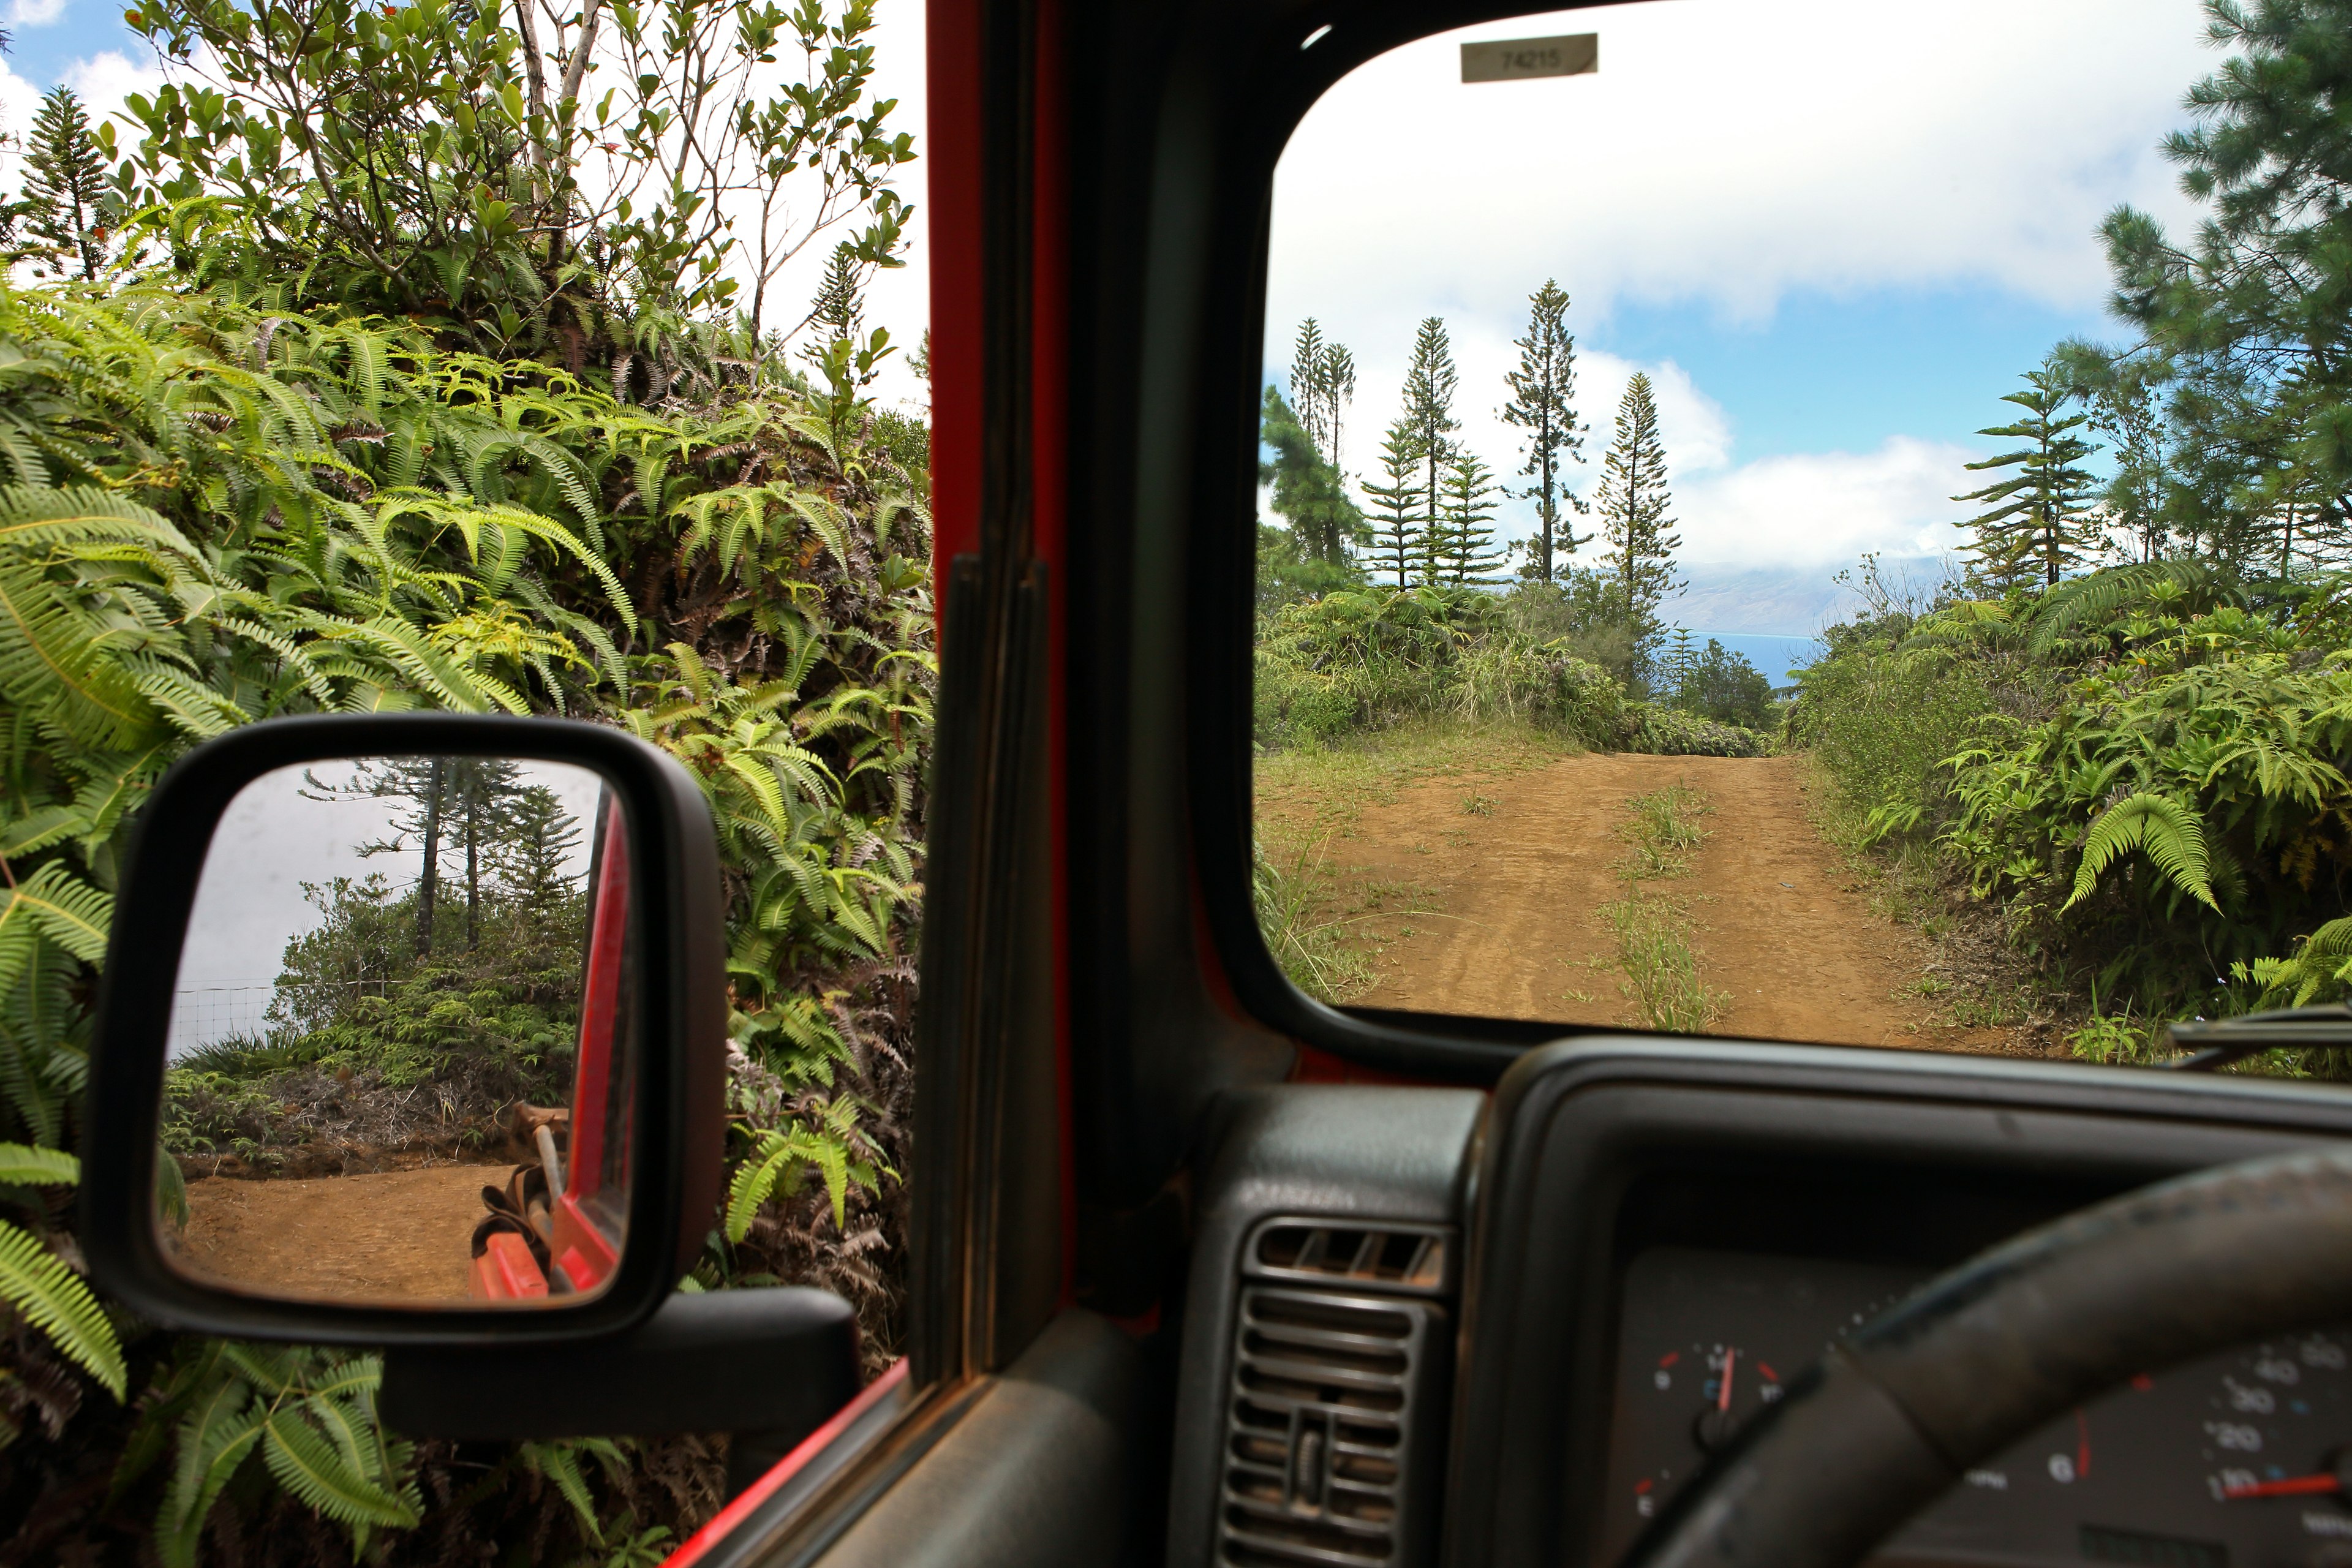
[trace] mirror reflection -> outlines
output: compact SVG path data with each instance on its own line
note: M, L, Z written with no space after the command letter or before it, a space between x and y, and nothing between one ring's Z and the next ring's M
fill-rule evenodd
M355 1302L541 1303L601 1289L622 1251L634 1058L627 856L619 805L595 772L571 764L455 754L352 759L283 769L253 781L233 801L210 843L177 972L161 1120L157 1226L167 1256L188 1271L253 1294Z

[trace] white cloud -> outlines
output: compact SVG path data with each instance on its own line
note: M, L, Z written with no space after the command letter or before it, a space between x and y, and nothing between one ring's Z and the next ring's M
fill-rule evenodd
M2201 0L1979 0L1968 6L1888 5L1882 0L1678 0L1517 19L1423 39L1368 62L1310 110L1277 169L1268 280L1268 375L1282 376L1295 324L1310 314L1356 354L1360 376L1344 466L1364 472L1396 407L1416 322L1443 316L1461 370L1463 439L1497 469L1516 468L1522 436L1495 417L1530 291L1549 276L1572 294L1588 460L1570 482L1591 489L1625 379L1639 367L1654 382L1688 562L1711 568L1849 563L1864 549L1933 555L1949 547L1966 450L1901 434L1871 449L1738 459L1737 420L1675 363L1635 364L1595 349L1621 306L1660 307L1738 331L1766 324L1790 293L1857 300L1895 291L1954 289L2010 299L2037 312L2095 313L2109 286L2097 222L2126 200L2178 226L2190 210L2158 143L2183 121L2186 88L2219 62L2202 45ZM1593 76L1472 86L1458 81L1460 42L1570 31L1600 34L1600 70ZM1532 509L1507 502L1500 531L1524 538ZM1939 366L1916 362L1890 374L1934 377Z
M1951 525L1966 510L1948 500L1976 479L1963 469L1975 454L1958 446L1895 436L1868 453L1829 452L1774 456L1675 486L1675 514L1681 521L1682 558L1695 576L1729 566L1851 566L1865 550L1906 556L1934 556L1960 542Z
M2094 226L2121 199L2175 215L2184 208L2157 141L2180 120L2184 90L2216 60L2200 43L2200 0L1982 0L1967 6L1886 5L1883 0L1808 0L1766 7L1737 0L1679 0L1517 20L1438 36L1388 53L1351 73L1308 112L1278 168L1273 236L1271 321L1339 317L1409 298L1412 312L1513 311L1543 276L1559 276L1588 321L1621 301L1701 300L1734 321L1764 318L1790 288L1849 290L1888 285L1987 284L2059 307L2095 305L2106 279ZM1463 39L1597 30L1601 68L1592 76L1465 86L1457 78Z
M153 94L165 79L163 71L151 60L145 63L135 62L121 52L110 50L76 61L67 68L60 79L82 99L93 126L120 115L129 96L134 93ZM115 133L123 145L135 146L140 135L135 129L118 121Z
M65 0L12 0L5 17L10 26L39 26L54 23L62 16L65 9Z

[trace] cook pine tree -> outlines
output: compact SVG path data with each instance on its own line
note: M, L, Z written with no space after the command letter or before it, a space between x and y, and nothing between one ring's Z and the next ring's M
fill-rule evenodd
M2101 531L2091 504L2098 483L2082 463L2098 448L2072 433L2089 422L2090 415L2063 412L2073 392L2063 372L2052 363L2025 374L2026 387L2003 398L2027 411L2023 418L1978 433L2020 442L2015 448L1965 466L1971 472L2011 470L2007 477L1952 500L1986 508L1957 525L1971 535L1966 552L1974 558L1974 572L1994 591L2053 584L2086 563L2098 548Z
M1492 475L1480 459L1466 450L1457 450L1446 469L1444 484L1443 531L1433 542L1435 560L1432 577L1453 586L1494 586L1501 581L1497 574L1508 559L1508 551L1495 540L1493 499L1498 492Z
M1605 455L1595 504L1603 544L1601 579L1633 644L1636 669L1647 668L1664 635L1658 611L1664 601L1687 585L1675 576L1675 555L1682 542L1670 512L1672 501L1654 388L1646 374L1637 373L1629 381L1616 415L1612 442Z
M1587 502L1565 488L1561 473L1567 463L1582 464L1585 426L1575 417L1575 341L1563 325L1570 297L1551 279L1529 298L1530 315L1527 336L1514 341L1520 355L1517 366L1505 376L1512 399L1499 413L1503 421L1528 432L1520 473L1534 482L1512 494L1536 501L1538 531L1524 546L1528 553L1525 574L1542 584L1554 582L1556 554L1570 555L1593 537L1574 532L1575 517L1589 510Z
M1325 340L1318 323L1310 317L1302 323L1294 345L1289 382L1290 405L1320 453L1334 469L1344 471L1341 454L1342 429L1346 407L1352 400L1356 384L1356 374L1351 353L1344 345Z
M1423 531L1420 519L1420 459L1410 426L1402 417L1389 427L1378 458L1383 482L1364 481L1361 488L1370 505L1371 542L1369 563L1375 578L1392 576L1395 587L1401 591L1413 585L1420 564Z
M104 155L79 100L70 88L59 86L45 95L26 143L23 195L19 209L26 232L47 263L61 273L76 271L84 279L94 279L106 258L110 204L108 197Z
M391 836L355 846L362 859L383 855L416 857L417 871L414 947L418 959L433 956L440 926L442 887L448 875L446 860L462 856L465 949L477 950L481 930L483 873L509 834L513 803L525 793L517 763L496 758L418 756L388 758L362 764L342 784L328 784L306 774L305 798L325 801L378 800L405 803L387 821Z
M1453 435L1461 428L1453 410L1459 377L1451 354L1450 340L1442 318L1431 317L1421 322L1404 384L1402 424L1409 432L1421 469L1419 516L1425 537L1423 555L1433 555L1444 531L1444 487L1445 472L1456 451Z

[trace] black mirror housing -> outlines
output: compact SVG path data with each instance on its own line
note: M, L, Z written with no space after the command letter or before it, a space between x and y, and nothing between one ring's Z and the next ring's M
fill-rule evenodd
M142 811L119 894L100 990L89 1076L79 1220L80 1243L96 1283L141 1315L176 1329L249 1340L403 1346L546 1344L623 1333L649 1319L700 1253L719 1198L723 1156L726 1026L724 909L715 832L702 790L681 765L660 750L616 729L562 720L408 713L302 717L251 724L194 748L163 775ZM639 956L629 1005L643 1056L634 1084L625 1246L603 1289L528 1310L467 1305L403 1306L247 1296L172 1267L156 1235L157 1136L178 966L208 848L229 805L248 784L276 770L359 757L426 753L574 764L600 774L626 822L632 928Z

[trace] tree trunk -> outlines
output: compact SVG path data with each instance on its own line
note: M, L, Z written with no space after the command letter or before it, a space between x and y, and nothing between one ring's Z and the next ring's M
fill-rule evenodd
M467 889L467 950L470 953L478 950L478 821L480 802L478 790L470 790L467 797L465 827Z
M437 758L430 764L425 811L422 868L417 910L415 951L420 959L431 955L436 900L441 831L441 805L445 762Z

